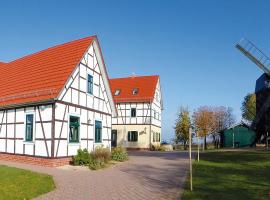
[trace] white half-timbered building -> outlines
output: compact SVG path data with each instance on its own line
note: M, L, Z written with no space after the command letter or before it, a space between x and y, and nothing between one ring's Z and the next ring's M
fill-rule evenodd
M112 119L112 146L123 146L129 149L150 149L152 145L156 145L160 144L161 138L161 116L163 108L162 96L159 76L130 76L132 77L122 78L110 79L110 84L117 110L118 115Z
M90 151L96 147L102 145L110 148L111 144L111 129L112 115L116 116L116 110L111 92L107 73L99 44L96 36L92 36L49 48L34 54L26 56L8 63L0 63L0 159L17 160L30 163L52 166L66 164L79 148L86 148Z

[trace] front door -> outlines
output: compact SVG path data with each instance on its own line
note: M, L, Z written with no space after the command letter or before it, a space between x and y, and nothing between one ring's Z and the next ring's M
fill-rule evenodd
M111 135L111 147L117 147L117 130L112 130Z

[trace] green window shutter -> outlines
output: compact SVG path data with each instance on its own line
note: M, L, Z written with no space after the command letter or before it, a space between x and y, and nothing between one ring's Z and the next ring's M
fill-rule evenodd
M136 130L134 133L135 136L134 141L138 141L138 132Z
M129 130L128 135L128 141L131 141L131 132Z

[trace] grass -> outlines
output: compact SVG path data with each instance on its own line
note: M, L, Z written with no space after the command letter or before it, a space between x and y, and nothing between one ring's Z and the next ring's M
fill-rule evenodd
M48 192L54 189L55 187L53 179L51 176L37 173L26 170L0 165L0 200L14 200L21 199L19 200L27 199L31 199L40 195Z
M207 200L215 199L222 200L230 200L234 199L241 200L246 200L250 199L263 200L270 200L270 175L269 171L270 167L270 152L262 151L252 151L234 152L210 152L201 154L200 162L195 161L193 165L193 192L190 192L189 187L189 178L187 181L181 199L186 200L200 200L198 199Z

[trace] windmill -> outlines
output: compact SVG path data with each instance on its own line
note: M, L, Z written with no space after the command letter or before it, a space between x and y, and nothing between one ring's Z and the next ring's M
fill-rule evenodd
M236 44L236 48L239 50L254 63L264 72L257 80L256 83L256 87L255 91L256 95L256 116L254 120L251 125L251 129L255 130L257 134L257 136L256 141L257 141L264 135L270 131L270 126L269 128L270 122L270 58L265 54L251 42L250 41L246 39L242 39L241 41Z

